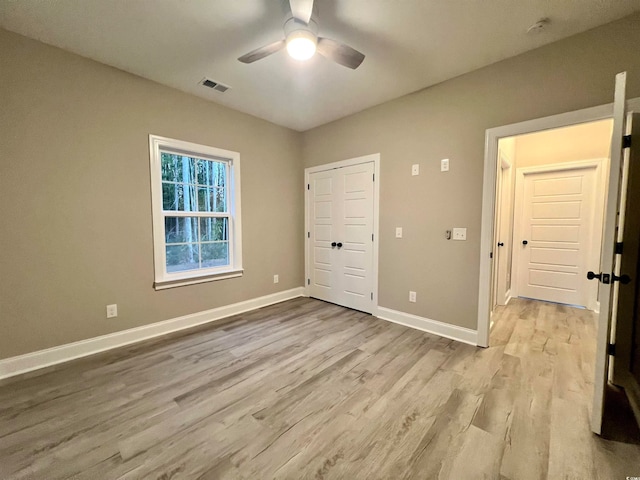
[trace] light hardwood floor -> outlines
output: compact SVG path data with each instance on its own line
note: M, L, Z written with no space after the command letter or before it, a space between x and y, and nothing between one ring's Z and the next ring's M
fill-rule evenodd
M480 349L376 319L367 315L311 299L300 298L235 317L230 323L219 324L95 356L0 384L0 479L302 479L544 479L619 479L640 474L640 445L605 440L589 433L589 415L595 345L594 315L589 312L540 302L517 300L499 311L490 349Z

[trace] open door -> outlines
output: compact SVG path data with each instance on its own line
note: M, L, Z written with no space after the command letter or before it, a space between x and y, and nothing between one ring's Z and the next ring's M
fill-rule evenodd
M613 119L614 123L612 135L610 169L605 216L601 261L601 273L588 272L589 280L597 280L601 281L599 290L600 310L598 324L597 347L595 367L594 394L592 416L592 431L600 435L602 428L606 387L609 380L610 354L613 353L612 328L615 336L617 331L616 318L619 300L618 290L621 274L622 250L615 245L623 241L626 185L627 176L623 159L624 141L626 130L626 71L616 76Z
M624 388L640 426L640 284L639 280L640 268L640 205L640 113L632 113L627 116L627 131L629 135L625 136L623 160L623 172L626 177L626 188L622 191L623 206L621 210L624 220L618 234L621 239L621 247L622 255L620 261L620 281L614 285L614 297L616 301L615 330L611 332L615 347L613 359L613 383Z

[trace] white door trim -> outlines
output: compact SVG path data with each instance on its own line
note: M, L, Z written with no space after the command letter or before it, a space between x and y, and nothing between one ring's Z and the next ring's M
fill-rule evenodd
M376 153L363 156L308 168L305 169L305 180L304 184L305 194L305 229L304 234L305 256L305 278L304 282L305 296L309 296L309 282L310 276L309 265L310 257L308 232L310 232L309 203L310 203L308 186L310 182L310 175L314 173L371 162L374 164L374 206L373 219L374 223L373 256L373 296L371 314L377 316L378 312L378 291L379 237L379 209L380 187L380 154Z
M491 308L493 313L494 306L499 305L503 306L508 304L511 294L511 287L507 288L507 275L512 273L507 271L508 259L502 251L497 247L497 240L507 240L509 231L504 224L504 217L505 171L512 172L514 165L513 159L508 156L504 150L499 150L498 154L500 158L500 167L497 171L496 175L500 177L496 190L497 195L495 206L494 238L496 242L494 259L499 262L493 273L494 279L494 298L491 299L492 303ZM509 187L508 192L510 196L514 190L514 182L509 172L509 182L505 185ZM508 251L511 253L511 245ZM513 230L513 224L510 229Z
M613 112L613 103L603 105L502 126L486 130L482 203L480 256L479 288L478 297L478 346L485 347L489 345L492 264L490 254L493 250L493 232L496 176L497 172L497 164L498 142L501 138L595 121L612 118ZM640 97L627 101L628 110L640 111Z
M519 294L519 263L521 259L522 249L515 247L515 238L522 238L522 217L516 214L522 211L523 206L524 180L525 176L531 174L557 172L569 170L588 168L595 168L595 179L598 196L594 199L591 221L592 229L591 241L587 246L588 250L586 255L588 264L599 266L602 241L604 206L606 190L606 178L605 173L607 169L602 167L608 164L608 158L597 158L587 160L516 168L514 218L514 245L512 252L513 257L511 277L512 281L511 290L511 295L516 298ZM598 284L591 281L588 285L589 290L587 308L594 311L597 309Z

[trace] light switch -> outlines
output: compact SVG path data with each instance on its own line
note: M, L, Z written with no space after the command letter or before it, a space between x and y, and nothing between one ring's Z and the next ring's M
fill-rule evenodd
M396 238L402 238L403 234L402 227L396 227L396 229L395 234Z
M453 228L453 240L466 240L467 229L465 228Z
M413 164L412 167L412 176L416 176L419 175L419 164Z
M449 159L442 159L441 162L441 172L444 172L449 171Z

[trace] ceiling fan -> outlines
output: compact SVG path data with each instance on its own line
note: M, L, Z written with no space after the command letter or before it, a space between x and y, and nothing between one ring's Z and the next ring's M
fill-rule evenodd
M291 57L297 60L306 60L312 57L316 52L325 57L339 64L355 70L364 60L365 55L349 46L334 40L317 36L318 24L312 17L314 0L289 0L291 14L284 23L285 38L275 42L256 49L238 58L240 62L249 64L275 53L286 47L287 51Z

